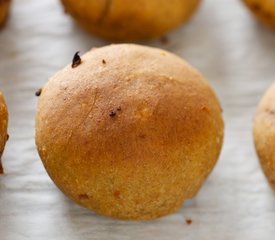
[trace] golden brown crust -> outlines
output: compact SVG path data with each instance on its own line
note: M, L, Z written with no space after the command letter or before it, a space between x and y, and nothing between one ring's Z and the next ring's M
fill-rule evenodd
M10 3L11 5L11 0L0 0L0 30L3 27L7 19L9 13Z
M160 36L177 27L181 24L187 21L194 12L199 4L201 0L168 0L137 0L133 1L125 0L104 0L100 1L94 0L61 0L65 8L66 12L70 13L76 20L79 24L89 31L101 37L113 40L131 40L151 38Z
M39 99L38 111L36 117L36 142L40 156L50 176L60 189L73 200L86 207L108 216L125 219L150 219L162 216L177 210L185 199L193 197L201 186L215 164L221 148L223 136L223 124L220 105L212 89L199 73L175 55L162 50L135 45L121 44L108 46L91 51L83 56L81 64L75 68L68 66L50 79L43 89Z
M243 0L244 2L249 8L252 12L260 21L269 26L273 28L275 28L275 1L273 0Z
M254 139L255 145L263 170L269 181L272 187L275 189L275 84L273 84L263 97L259 105L254 121Z
M7 136L7 132L8 118L8 114L6 104L3 96L1 92L0 93L0 174L4 173L3 172L3 170L1 162L1 157L4 150L5 145L8 137Z

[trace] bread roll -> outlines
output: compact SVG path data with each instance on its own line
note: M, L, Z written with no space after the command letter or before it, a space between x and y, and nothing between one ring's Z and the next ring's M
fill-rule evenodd
M244 2L258 19L265 24L273 28L275 28L275 0L243 0Z
M113 40L131 40L152 38L160 36L186 22L193 14L200 2L200 0L147 0L101 0L103 1L95 0L61 0L67 12L72 15L75 20L88 31L101 37Z
M67 66L52 77L44 87L40 96L36 118L36 142L39 154L49 175L58 187L73 200L81 205L104 215L122 219L153 219L176 211L186 199L193 198L215 165L221 149L223 137L223 123L219 101L207 81L193 68L177 56L163 50L131 44L120 44L98 48L87 53L75 64Z
M270 88L265 94L260 103L254 120L254 140L258 156L265 174L267 177L272 187L275 189L275 83Z
M0 28L3 27L4 24L8 16L10 6L11 2L11 0L0 0Z
M3 172L3 170L1 160L2 154L4 150L5 145L8 138L7 130L8 120L8 114L6 104L3 96L1 92L0 93L0 174L4 173Z

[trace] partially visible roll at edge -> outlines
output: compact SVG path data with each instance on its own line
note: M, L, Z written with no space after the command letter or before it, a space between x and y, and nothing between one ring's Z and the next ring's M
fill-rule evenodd
M0 0L0 29L4 26L8 17L11 3L11 0Z
M8 114L7 107L5 101L5 100L2 93L0 91L0 174L3 174L3 169L1 161L1 159L5 146L6 142L8 138L7 130L8 124Z
M275 82L268 90L265 94L260 102L255 116L253 129L254 141L256 149L261 165L266 176L270 184L275 191Z

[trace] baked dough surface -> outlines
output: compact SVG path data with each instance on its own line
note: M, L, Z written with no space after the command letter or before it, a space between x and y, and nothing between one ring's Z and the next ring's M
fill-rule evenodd
M162 216L177 210L185 199L193 198L216 163L221 149L223 137L223 123L220 105L211 87L197 71L177 56L159 49L128 44L119 44L95 49L82 56L82 63L75 68L68 66L51 78L45 86L39 99L38 111L36 117L36 142L39 153L50 176L60 189L73 200L84 206L102 214L123 219L150 219Z

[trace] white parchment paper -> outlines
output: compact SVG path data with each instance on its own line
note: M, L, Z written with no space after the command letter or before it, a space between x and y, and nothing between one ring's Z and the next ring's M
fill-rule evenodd
M219 162L210 177L194 200L186 202L184 206L178 213L150 222L128 222L114 220L97 215L76 205L62 195L51 181L43 168L35 148L34 139L34 118L37 101L34 92L45 83L50 76L70 62L74 53L79 50L83 53L92 47L104 45L108 43L91 36L77 27L69 17L64 14L58 0L14 0L11 17L5 29L0 32L0 87L6 96L10 115L9 133L10 137L3 158L6 174L0 177L0 240L7 240L57 240L102 239L115 240L146 239L159 240L213 240L256 239L273 240L275 236L275 195L269 187L261 171L254 149L251 129L253 115L260 97L275 78L275 33L256 22L239 0L205 0L199 11L189 24L168 35L170 41L164 45L158 40L143 42L148 45L161 47L180 55L201 71L214 87L223 105L226 128L224 146ZM191 218L194 222L188 226L185 221L186 218Z

